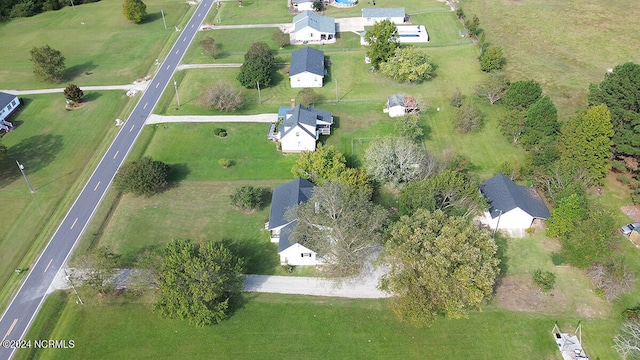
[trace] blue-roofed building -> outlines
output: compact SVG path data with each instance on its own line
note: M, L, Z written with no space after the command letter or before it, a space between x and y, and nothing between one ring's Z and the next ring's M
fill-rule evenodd
M306 203L311 197L315 186L310 182L299 177L294 180L274 188L273 193L269 221L264 227L270 231L271 242L278 243L278 253L280 257L281 264L296 265L320 265L322 261L318 259L316 252L297 242L290 239L290 234L295 228L297 220L289 217L289 212L297 206Z
M384 20L388 20L396 24L401 24L405 23L406 19L406 15L405 8L402 7L398 8L362 8L362 21L364 26L372 26L376 23Z
M306 107L302 105L296 105L292 102L292 107L280 107L278 111L278 117L279 125L272 124L268 136L269 139L280 142L282 152L290 153L296 153L304 151L315 151L317 141L321 135L330 135L331 130L331 126L334 122L332 114L329 112L311 107Z
M542 200L535 188L518 185L503 174L499 174L481 184L480 190L487 199L490 206L490 209L484 213L483 223L487 225L492 229L504 230L515 236L520 236L524 235L524 230L531 227L535 220L543 220L550 217L549 211L545 204Z
M291 63L289 71L290 82L291 88L298 88L323 87L323 79L326 73L325 66L324 52L310 47L307 47L294 51L293 50Z
M295 16L293 20L293 31L291 35L291 44L301 44L314 43L318 44L331 43L335 43L336 39L335 38L336 29L335 20L333 17L322 16L310 11L303 11L303 12Z

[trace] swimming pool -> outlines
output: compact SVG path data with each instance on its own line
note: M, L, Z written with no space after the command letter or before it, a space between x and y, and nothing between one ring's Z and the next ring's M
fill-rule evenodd
M333 4L334 6L339 7L352 7L356 5L358 1L356 0L335 0Z

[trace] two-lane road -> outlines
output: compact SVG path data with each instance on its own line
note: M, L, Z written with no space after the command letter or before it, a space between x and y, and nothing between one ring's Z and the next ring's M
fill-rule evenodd
M13 341L22 339L43 302L47 291L57 273L66 261L76 243L105 194L113 179L141 131L147 118L151 113L166 86L172 79L173 74L215 0L202 0L198 7L153 78L132 112L96 168L85 186L29 273L0 320L0 359L9 359L16 349L7 348Z

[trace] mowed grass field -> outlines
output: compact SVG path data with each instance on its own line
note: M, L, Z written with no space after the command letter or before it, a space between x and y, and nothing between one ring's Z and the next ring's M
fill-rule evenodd
M544 92L551 95L562 116L570 116L587 105L588 84L602 81L607 70L628 61L640 62L640 54L637 50L637 45L640 41L640 8L635 0L610 1L606 0L548 2L544 0L518 1L506 0L487 1L480 0L462 0L461 5L469 16L477 14L490 42L503 47L508 62L507 72L512 80L534 79L542 84Z
M0 165L0 201L3 211L3 219L0 223L0 285L5 291L22 277L13 271L17 268L28 268L36 252L56 227L86 179L117 130L113 120L121 115L129 101L123 91L110 92L86 92L87 100L83 107L66 112L64 97L60 94L23 96L24 106L13 122L16 126L14 130L2 138L2 144L8 147L8 152ZM16 164L16 159L22 163L35 192L31 194Z
M25 90L39 88L60 87L61 85L36 81L32 73L32 64L30 60L30 49L48 44L53 48L59 50L66 58L66 67L62 84L73 82L80 86L95 85L114 85L131 83L138 78L151 74L156 69L152 67L156 58L161 57L166 43L170 38L178 36L174 29L175 25L182 26L191 7L185 2L170 0L146 0L148 16L141 24L132 24L122 16L122 0L103 0L99 2L72 7L67 6L60 10L43 13L34 17L15 19L5 24L0 25L0 38L6 44L11 44L11 48L6 50L0 58L0 88ZM160 9L164 10L168 29L165 30Z

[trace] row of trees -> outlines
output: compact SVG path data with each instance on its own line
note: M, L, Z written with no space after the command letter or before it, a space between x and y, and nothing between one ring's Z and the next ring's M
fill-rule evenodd
M486 38L486 34L480 26L480 21L477 15L475 15L469 20L463 10L460 6L456 11L456 16L463 24L469 35L478 45L480 49L479 63L482 71L487 72L500 71L506 64L506 60L501 47L490 44Z
M4 22L8 21L12 18L25 17L33 16L43 12L61 9L64 6L68 6L72 5L71 0L4 0L0 2L0 22ZM73 6L89 3L97 2L101 0L73 0Z

